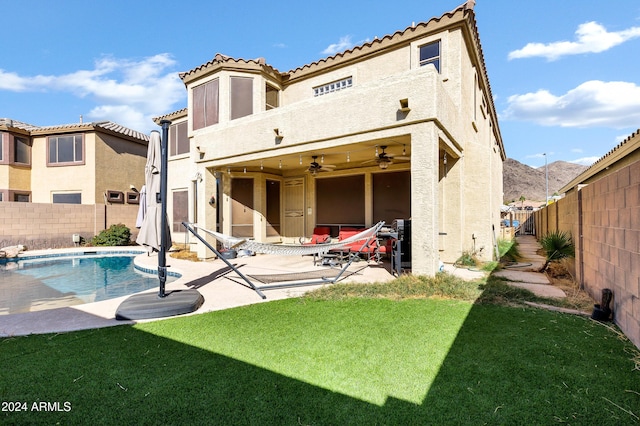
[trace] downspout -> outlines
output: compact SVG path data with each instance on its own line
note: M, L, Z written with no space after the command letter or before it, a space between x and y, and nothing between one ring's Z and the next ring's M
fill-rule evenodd
M579 286L580 290L584 290L585 286L584 279L584 266L583 255L584 251L583 244L583 207L582 188L587 185L578 185L577 189L578 193L578 254L579 282Z

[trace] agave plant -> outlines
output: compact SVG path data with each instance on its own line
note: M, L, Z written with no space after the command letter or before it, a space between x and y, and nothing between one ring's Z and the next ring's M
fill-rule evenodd
M562 231L554 231L543 236L540 242L546 254L546 262L540 270L541 272L545 271L551 261L558 260L564 258L571 258L575 256L575 247L570 233Z

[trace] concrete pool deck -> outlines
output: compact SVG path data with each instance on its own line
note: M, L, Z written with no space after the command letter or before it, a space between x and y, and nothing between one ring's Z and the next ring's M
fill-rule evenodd
M182 260L167 256L167 264L169 271L181 274L180 278L166 285L167 293L173 290L196 289L204 296L204 303L196 312L187 315L196 314L293 297L297 297L310 290L320 287L324 284L277 289L263 290L268 298L262 299L254 290L250 288L221 260L198 262ZM32 334L56 333L136 323L152 320L129 321L115 320L116 309L129 295L117 298L98 302L14 314L0 315L0 337L20 336ZM243 257L230 260L244 275L255 274L265 275L320 270L328 270L326 266L314 266L312 256L289 256L258 255L249 257ZM385 282L394 278L384 266L362 261L353 263L348 269L354 273L340 282ZM150 270L157 270L158 260L157 253L150 255L144 254L136 256L135 265ZM43 255L62 252L61 250L49 251L25 252L24 256ZM82 249L67 249L63 253L83 252ZM147 292L158 292L157 287ZM108 250L98 250L102 252L112 252ZM133 246L131 250L140 250Z

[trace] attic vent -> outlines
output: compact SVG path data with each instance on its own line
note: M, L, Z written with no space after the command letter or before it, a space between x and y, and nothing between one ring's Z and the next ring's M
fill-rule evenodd
M352 86L353 82L352 81L352 77L347 77L347 78L320 86L314 88L314 97L321 96L330 93L345 89Z

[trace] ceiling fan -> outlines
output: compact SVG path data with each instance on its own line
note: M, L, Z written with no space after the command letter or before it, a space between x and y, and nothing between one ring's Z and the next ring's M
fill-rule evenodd
M363 165L370 164L376 162L381 169L386 169L389 165L393 163L394 160L410 161L410 157L404 156L396 156L385 153L387 146L380 146L382 152L378 154L375 159L366 161L361 164Z
M310 164L309 169L308 167L308 172L315 176L318 172L327 172L334 171L332 170L336 167L335 165L321 164L317 162L317 160L318 156L312 156L313 161Z

